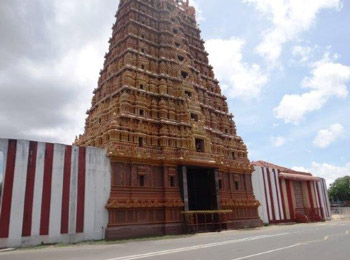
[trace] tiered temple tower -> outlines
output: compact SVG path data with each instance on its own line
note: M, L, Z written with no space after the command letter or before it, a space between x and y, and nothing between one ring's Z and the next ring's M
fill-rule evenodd
M184 218L181 212L195 210L232 210L228 217L228 228L261 225L257 210L259 204L255 199L252 188L251 175L253 169L248 159L246 146L236 132L233 115L229 113L226 99L222 94L209 62L195 17L195 9L186 2L178 0L121 0L116 16L117 20L113 27L113 34L109 41L110 45L92 102L86 121L85 133L76 140L76 145L105 147L112 161L112 189L110 199L106 206L109 211L109 226L106 237L112 238L156 234L179 233L183 231Z

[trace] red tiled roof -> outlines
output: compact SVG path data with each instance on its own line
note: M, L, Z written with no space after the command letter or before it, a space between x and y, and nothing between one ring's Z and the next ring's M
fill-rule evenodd
M253 164L251 165L261 167L266 167L279 170L280 172L289 173L304 175L312 176L312 174L310 173L297 171L284 167L273 164L268 162L262 161L256 161L251 163Z

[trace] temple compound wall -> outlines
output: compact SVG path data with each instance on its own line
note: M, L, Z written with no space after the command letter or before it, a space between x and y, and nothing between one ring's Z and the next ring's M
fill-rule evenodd
M27 246L57 243L72 243L89 240L111 239L185 233L185 218L181 212L192 210L222 210L230 212L226 215L227 229L259 226L261 221L258 217L257 208L259 204L254 197L250 175L246 173L228 174L210 165L203 167L167 163L163 164L139 162L124 160L111 160L105 149L73 146L22 140L0 139L0 151L3 156L3 186L0 204L0 248Z
M265 224L273 223L294 222L313 222L329 220L331 219L330 207L326 183L325 179L314 177L310 173L298 172L266 162L260 161L253 163L255 170L252 176L252 180L254 189L254 193L261 205L259 208L259 215Z
M238 174L226 174L218 169L170 165L144 164L127 161L119 161L110 160L104 149L80 147L20 140L0 139L0 151L3 155L3 185L0 208L0 248L25 246L56 243L73 243L81 241L186 233L183 211L199 209L206 210L216 209L230 212L226 216L227 229L259 226L257 215L266 223L325 221L331 218L326 184L324 179L314 177L309 173L298 172L262 161L252 163L255 169L251 180L250 175ZM252 195L246 200L247 193ZM206 191L214 188L212 192Z
M4 160L2 199L0 209L0 248L57 243L72 243L87 240L99 240L104 238L108 220L108 212L105 207L109 196L111 187L110 174L110 163L104 149L88 148L30 141L0 139L0 150L3 154Z

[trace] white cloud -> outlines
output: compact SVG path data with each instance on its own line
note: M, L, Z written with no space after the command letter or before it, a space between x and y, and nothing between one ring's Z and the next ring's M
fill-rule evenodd
M276 137L271 137L271 139L270 139L272 143L275 147L279 147L283 146L286 142L286 139L284 137L280 136Z
M237 38L232 38L228 40L220 39L211 39L206 42L206 49L209 53L209 57L210 61L213 66L217 76L223 85L225 85L225 91L230 97L248 99L257 98L268 81L268 76L264 74L258 64L250 64L243 62L242 50L245 44L244 40Z
M297 170L301 171L310 172L315 176L324 178L327 180L327 184L328 186L334 182L337 178L340 178L345 176L350 175L350 162L345 164L344 166L338 166L326 163L323 163L313 162L311 167L310 169L303 167L293 167L293 170Z
M294 46L292 52L293 57L298 58L300 63L305 63L309 61L311 53L312 53L313 50L314 49L309 46L303 46L297 45L299 46Z
M311 172L310 169L308 169L304 167L300 166L294 166L296 167L292 167L292 170L296 171L305 172Z
M29 2L21 0L3 0L0 4L0 23L7 26L0 26L0 35L8 35L0 43L0 116L0 136L7 138L20 138L63 143L72 143L75 136L83 131L86 110L89 108L93 89L97 86L99 71L102 67L104 54L108 47L108 39L111 34L111 27L115 19L114 15L117 8L118 1L106 1L102 2L98 0L74 1L68 0L33 0Z
M313 141L313 144L317 147L322 148L326 148L333 143L338 140L339 137L344 134L344 129L342 125L340 124L333 124L327 129L323 129L318 132L318 134Z
M284 120L285 123L292 123L297 124L304 119L305 114L319 110L333 97L342 98L346 98L349 92L346 85L350 80L350 66L346 66L342 64L331 61L328 53L327 52L321 61L316 62L311 65L311 76L304 79L302 83L302 87L309 90L308 92L301 94L295 94L285 95L282 99L278 107L274 108L274 114L277 119Z
M288 42L297 39L301 33L308 31L312 26L315 23L317 14L323 9L339 9L342 7L341 0L264 0L241 0L245 3L253 4L258 11L268 18L271 23L271 27L263 33L263 41L258 46L256 51L270 62L276 61L281 56L283 45Z

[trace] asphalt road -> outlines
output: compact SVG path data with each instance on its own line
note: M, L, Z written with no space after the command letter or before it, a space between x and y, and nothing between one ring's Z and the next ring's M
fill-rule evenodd
M28 249L0 253L0 260L66 260L132 260L136 259L173 260L242 260L246 259L259 260L346 260L350 260L350 221L334 221L326 223L304 224L285 226L272 226L254 230L236 231L230 231L218 233L198 234L198 235L168 239L131 242L116 244L79 245L66 247L51 247L40 249Z

